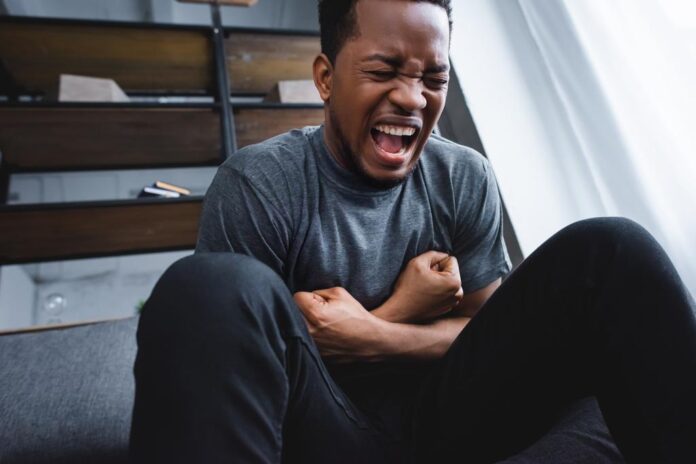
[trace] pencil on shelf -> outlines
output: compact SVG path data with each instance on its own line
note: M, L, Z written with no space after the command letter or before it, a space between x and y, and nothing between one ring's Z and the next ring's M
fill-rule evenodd
M148 197L177 198L183 196L187 196L191 194L190 190L176 185L161 181L155 181L152 185L144 187L139 194L137 198Z

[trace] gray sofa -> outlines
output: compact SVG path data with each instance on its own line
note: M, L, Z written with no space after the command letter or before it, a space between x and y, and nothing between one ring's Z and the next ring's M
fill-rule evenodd
M127 451L134 390L132 371L136 350L135 332L138 318L114 321L69 328L0 336L0 464L29 463L127 463Z
M30 463L127 463L127 452L134 388L132 369L136 351L135 337L137 318L121 320L68 328L0 336L0 464ZM588 419L588 412L597 407L593 399L586 399L575 404L563 414L562 419L544 438L520 454L505 461L506 464L581 463L623 462L608 435L596 439L577 430L576 425ZM571 442L590 444L600 455L583 457L568 454Z

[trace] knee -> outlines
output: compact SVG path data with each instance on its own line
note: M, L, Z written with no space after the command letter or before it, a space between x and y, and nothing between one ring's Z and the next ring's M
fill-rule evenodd
M614 246L619 246L623 248L643 248L648 247L653 248L658 244L653 236L642 226L636 222L630 219L622 217L600 217L578 221L566 227L559 232L559 235L577 241L582 244L602 244Z
M184 327L194 322L197 327L203 323L218 324L235 317L235 312L253 305L254 299L279 289L285 289L285 285L278 275L266 265L251 257L233 253L199 253L182 258L171 265L160 278L145 305L142 314L143 319L156 320L160 324L165 321L170 326L180 325Z
M636 268L659 268L672 267L671 261L664 250L654 237L642 226L631 219L620 217L604 217L583 220L569 225L558 234L569 241L579 254L585 257L595 257L606 264L612 262Z
M255 286L262 282L275 281L280 281L279 276L267 266L253 257L237 253L223 252L210 252L189 255L173 263L164 273L160 279L161 284L177 288L184 288L195 289L204 291L213 288L243 289Z
M600 237L612 240L620 240L629 236L633 236L650 235L645 228L636 222L630 219L622 217L595 217L597 218L584 219L571 224L561 230L561 233L591 237L595 239Z

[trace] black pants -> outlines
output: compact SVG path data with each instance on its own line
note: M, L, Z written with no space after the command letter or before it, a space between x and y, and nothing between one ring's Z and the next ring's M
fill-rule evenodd
M231 254L202 254L184 258L170 267L157 284L143 311L138 332L139 349L135 367L136 391L130 452L136 462L296 462L301 463L494 462L518 455L508 462L524 462L524 454L539 450L528 462L598 462L612 460L612 443L603 432L591 400L577 400L594 395L612 434L627 462L696 463L696 326L693 301L663 250L643 228L625 219L594 219L572 224L547 241L511 274L459 336L443 359L429 364L361 364L329 369L324 365L286 286L270 269L248 257ZM543 442L557 430L556 447Z

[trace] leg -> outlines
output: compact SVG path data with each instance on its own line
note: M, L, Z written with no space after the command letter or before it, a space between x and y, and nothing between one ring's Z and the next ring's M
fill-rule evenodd
M233 462L258 463L299 462L372 462L377 454L373 432L329 376L289 292L281 280L266 266L248 257L229 253L206 253L187 257L172 265L161 278L144 308L138 331L138 353L135 366L136 392L131 435L131 456L135 462Z
M608 430L598 406L595 398L588 397L574 402L560 412L560 417L554 421L553 427L537 441L520 453L497 464L624 464L624 460Z
M425 460L491 462L520 452L547 431L560 409L576 398L595 394L614 438L628 462L696 462L696 448L691 442L696 433L696 326L693 301L663 250L643 228L626 219L606 218L579 222L566 228L541 246L509 277L456 340L435 371L425 382L413 408L412 437L417 458Z

